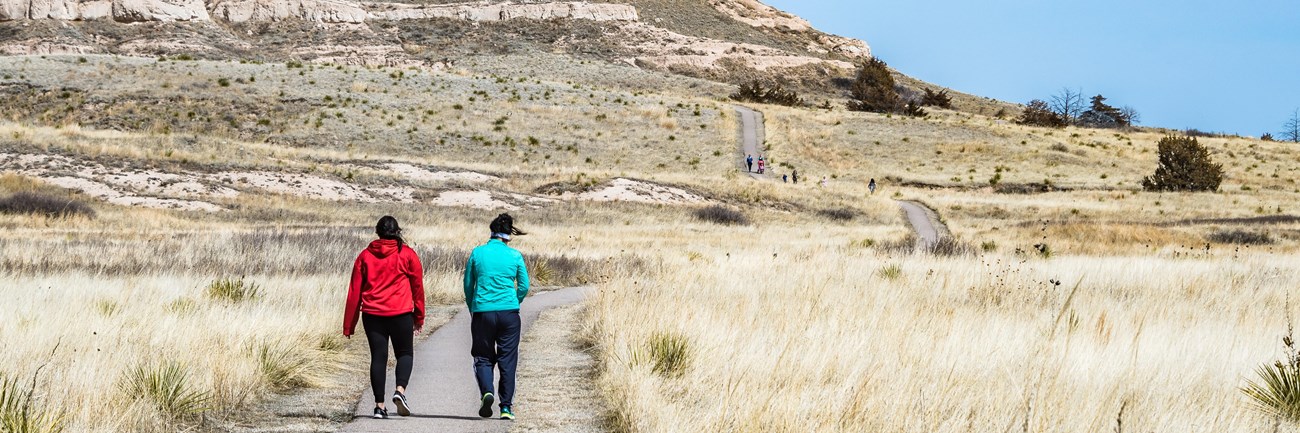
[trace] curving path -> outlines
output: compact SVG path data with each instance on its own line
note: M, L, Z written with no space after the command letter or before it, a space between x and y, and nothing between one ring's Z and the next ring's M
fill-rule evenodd
M919 202L899 200L898 204L903 210L918 239L917 246L920 251L930 250L942 238L948 236L946 227L939 221L935 212Z
M373 400L369 386L364 390L357 407L355 420L342 428L340 432L463 432L506 433L510 428L511 422L492 418L486 419L478 417L478 388L474 377L470 349L470 316L467 311L462 311L415 347L414 371L407 393L414 414L410 417L397 416L390 400L386 401L391 417L386 420L371 419ZM523 325L520 335L526 335L529 328L542 311L550 308L574 304L584 299L591 289L586 287L573 287L530 295L522 305L521 314ZM388 374L386 396L391 397L394 385L391 368Z
M898 201L899 205L905 213L908 220L918 238L917 246L921 250L927 250L944 238L950 236L946 227L939 221L937 213L919 202L911 201ZM763 123L762 114L750 108L734 104L734 108L740 119L742 150L739 164L741 171L746 169L744 158L748 155L759 156L759 144L763 135ZM751 171L750 177L758 180L764 177Z

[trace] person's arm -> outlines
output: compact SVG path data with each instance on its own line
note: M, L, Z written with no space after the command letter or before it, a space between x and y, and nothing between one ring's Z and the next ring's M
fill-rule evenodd
M472 311L474 300L474 291L476 286L475 263L473 254L471 253L466 263L463 279L463 286L465 298L465 302L468 308Z
M414 327L417 332L422 329L425 318L425 290L423 282L424 278L424 273L420 259L413 249L410 249L410 263L409 268L411 272L409 276L412 292L414 304Z
M356 325L359 318L361 292L363 284L365 269L360 255L354 263L345 307L343 329L343 335L348 338L354 334Z
M517 295L519 302L523 302L529 292L530 286L530 281L525 261L523 259L522 255L520 255L517 264L517 272L516 277L517 289Z

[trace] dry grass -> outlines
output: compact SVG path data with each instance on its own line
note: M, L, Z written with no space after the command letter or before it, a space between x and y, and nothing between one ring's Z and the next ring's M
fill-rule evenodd
M756 251L733 253L727 258L705 252L703 262L668 258L668 271L651 279L627 279L605 286L591 311L602 356L602 385L616 411L627 411L614 421L621 432L700 431L1044 431L1049 432L1114 431L1119 416L1126 431L1254 431L1272 427L1272 420L1249 409L1238 390L1243 378L1276 353L1278 335L1286 330L1283 302L1300 281L1294 256L1249 255L1235 261L1076 257L1027 262L1005 254L973 259L888 258L865 250L845 250L825 241L801 242L778 259ZM681 374L665 375L642 355L665 335L675 335L694 357Z
M42 112L15 112L19 122L0 124L3 152L58 154L122 170L144 168L172 173L247 170L312 173L366 187L409 186L424 194L479 186L405 179L369 167L381 160L486 172L503 179L481 187L495 194L531 193L547 185L591 186L622 176L678 186L748 216L750 225L721 225L693 219L693 208L646 204L557 202L516 211L529 235L516 241L540 281L553 284L597 283L601 292L587 309L584 335L598 357L601 390L619 431L1115 431L1254 431L1272 427L1272 420L1247 408L1237 390L1257 365L1276 358L1276 338L1285 328L1285 301L1300 281L1295 254L1300 228L1291 220L1245 229L1268 233L1277 243L1264 247L1204 246L1212 233L1243 228L1230 220L1180 225L1187 219L1242 218L1296 213L1296 148L1229 137L1204 140L1229 171L1223 194L1149 194L1132 191L1153 166L1156 132L1031 129L980 116L936 110L928 119L767 107L768 158L777 177L797 167L803 181L797 185L745 179L737 170L736 118L727 105L688 94L646 94L508 77L482 77L350 68L286 72L280 67L202 61L160 65L134 59L31 80L97 83L88 93L131 102L95 118L32 120ZM70 431L172 431L193 428L195 415L228 422L273 392L314 387L349 390L341 363L359 362L360 344L336 336L346 272L378 215L396 214L425 263L431 304L456 304L463 255L487 235L485 224L495 211L416 204L331 202L254 191L217 202L230 211L211 214L129 208L92 200L95 220L0 214L0 285L12 288L0 310L1 377L28 377L47 360L37 396L62 395ZM275 132L180 122L103 130L147 112L138 84L175 76L165 95L223 76L259 78L229 91L238 101L300 98L309 101L300 116L271 119ZM913 253L895 198L920 199L937 209L957 238L954 258ZM3 175L0 193L31 191L88 199L21 176ZM1072 190L1035 194L1001 194L987 185L996 176L1002 184L1048 183ZM183 396L175 417L151 418L160 401L139 394ZM229 95L206 95L188 103L203 117ZM29 75L48 66L32 57L19 66ZM881 183L875 196L865 190L869 177Z

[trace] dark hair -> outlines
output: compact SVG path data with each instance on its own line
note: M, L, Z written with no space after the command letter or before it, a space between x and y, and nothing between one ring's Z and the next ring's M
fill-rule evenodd
M399 225L397 219L391 216L382 216L379 220L376 226L376 234L380 239L391 240L396 240L398 244L398 250L400 252L405 243L404 239L401 236L402 230Z
M526 235L527 233L523 232L513 225L513 217L507 213L501 213L490 224L490 229L492 233L501 233L513 236Z

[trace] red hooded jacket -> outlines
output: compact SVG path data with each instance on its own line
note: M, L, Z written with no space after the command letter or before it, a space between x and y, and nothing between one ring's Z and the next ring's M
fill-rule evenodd
M410 246L404 246L399 250L397 240L379 240L372 241L369 247L358 255L353 267L344 317L343 335L349 336L353 335L361 313L385 317L414 313L414 324L417 329L422 328L425 317L425 301L422 266L419 258Z

